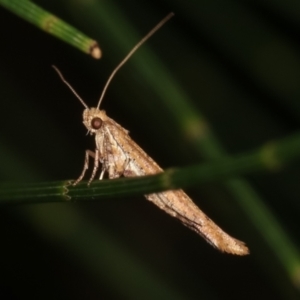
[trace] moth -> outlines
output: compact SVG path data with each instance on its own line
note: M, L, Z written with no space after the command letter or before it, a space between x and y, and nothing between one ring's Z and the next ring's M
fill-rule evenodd
M59 70L53 66L62 80L70 89L83 105L85 108L83 114L83 123L90 134L95 136L95 153L90 150L86 150L85 159L83 170L80 176L73 184L76 185L82 180L89 165L89 158L92 157L94 161L94 165L88 185L93 181L101 164L101 170L99 179L102 180L106 171L110 180L121 176L130 177L141 176L160 173L163 171L154 160L147 155L145 151L134 142L130 137L127 130L120 125L107 115L105 111L98 109L108 86L114 75L136 50L139 47L156 31L168 20L174 15L170 13L149 32L127 55L110 75L104 88L96 108L89 108L86 104L69 83L65 79ZM186 226L200 235L208 242L221 251L238 255L245 255L249 253L247 246L243 242L236 239L227 234L199 209L183 190L173 190L145 195L145 197L167 213L181 221Z

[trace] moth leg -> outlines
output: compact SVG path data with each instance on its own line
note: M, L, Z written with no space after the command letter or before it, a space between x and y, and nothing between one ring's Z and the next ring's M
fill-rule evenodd
M103 163L102 168L100 175L99 180L102 180L106 170L104 166L104 165Z
M93 180L99 167L99 150L97 149L95 150L94 159L94 166L91 177L90 178L88 182L88 185L90 185L90 184Z
M104 176L104 175L107 170L106 160L104 158L100 158L100 161L102 165L101 170L100 177L99 175L99 180L102 180Z
M106 169L107 170L109 179L113 179L118 178L122 175L122 172L120 173L118 169L117 169L118 167L115 161L113 156L112 155L108 155L109 159L107 164Z
M120 176L116 170L117 166L114 155L113 154L112 146L108 136L106 135L105 134L103 141L103 147L101 155L102 161L102 169L99 180L100 178L100 181L107 170L108 176L108 178L111 179L117 178Z
M90 156L94 158L95 158L95 153L90 150L86 150L85 157L84 165L83 170L81 174L77 180L73 183L74 186L78 184L83 178L89 165L89 158Z
M108 167L108 170L109 178L112 179L118 178L123 175L123 176L128 177L124 174L126 174L126 168L128 167L130 160L130 159L127 155L123 163L121 165L120 163L118 164L115 160L115 158L112 158L112 160Z
M113 179L118 178L122 175L122 171L121 173L116 170L116 167L114 163L110 162L109 162L104 171L106 171L107 169L109 179Z
M109 155L107 150L109 147L109 142L106 136L104 136L103 143L102 151L100 154L100 161L102 165L101 172L99 178L99 180L102 180L106 171L109 173L109 166L110 168L109 161Z
M114 165L110 164L107 169L108 173L108 177L109 179L113 179L119 177L116 172L115 169Z

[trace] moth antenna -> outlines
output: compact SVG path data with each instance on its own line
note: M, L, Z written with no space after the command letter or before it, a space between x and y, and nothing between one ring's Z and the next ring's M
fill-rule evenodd
M56 66L52 65L52 66L54 69L58 74L61 79L68 87L75 96L76 96L86 109L88 109L88 107L83 100L78 94L68 81L66 80L60 71Z
M99 100L97 107L98 110L107 89L112 79L116 73L128 60L137 49L147 40L161 27L172 17L174 16L174 13L169 13L166 17L161 20L154 28L137 43L127 55L119 64L114 70L109 77L104 87Z

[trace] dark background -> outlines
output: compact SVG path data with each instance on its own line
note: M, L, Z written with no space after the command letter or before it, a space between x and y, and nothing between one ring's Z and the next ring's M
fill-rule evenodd
M94 139L87 135L82 122L82 106L58 78L51 65L56 64L88 105L95 106L106 80L111 72L137 41L171 10L176 16L156 33L131 59L121 70L111 84L102 105L109 115L129 130L133 139L164 168L186 166L203 160L169 108L172 104L172 86L165 85L164 96L155 88L163 84L160 72L167 72L176 88L181 90L188 105L198 114L202 114L219 142L232 155L259 147L265 142L284 137L299 130L300 61L299 36L300 5L298 1L225 1L217 0L188 2L172 0L148 1L34 1L38 4L98 41L103 53L102 59L97 61L40 30L0 7L1 64L0 73L0 148L1 180L17 182L48 181L74 179L81 173L85 148L94 149ZM196 187L187 191L199 206L226 231L247 243L252 255L245 257L236 257L220 253L195 234L140 197L71 204L44 204L2 208L0 212L1 253L0 268L1 272L0 295L4 299L22 299L27 296L40 299L298 299L300 282L299 233L299 162L277 173L262 173L244 177L261 199L266 211L275 217L278 227L267 228L255 222L255 210L245 214L244 209L224 186L213 184ZM278 255L287 245L270 243L273 232L281 232L291 245L285 257ZM155 57L157 64L149 64L146 59L148 51ZM150 72L148 78L142 76L141 69Z

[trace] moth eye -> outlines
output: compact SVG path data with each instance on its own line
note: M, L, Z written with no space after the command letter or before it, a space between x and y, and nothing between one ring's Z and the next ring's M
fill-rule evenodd
M91 126L92 128L97 130L98 129L102 126L102 122L103 122L101 118L97 117L93 118L91 122Z

